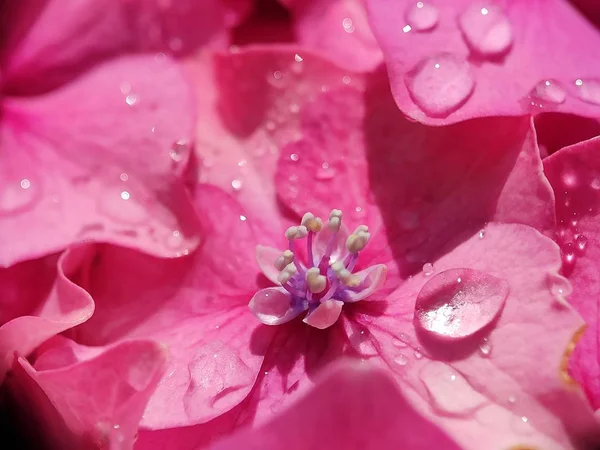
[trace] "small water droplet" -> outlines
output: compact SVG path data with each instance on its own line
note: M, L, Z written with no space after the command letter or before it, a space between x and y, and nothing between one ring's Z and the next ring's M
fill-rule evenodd
M315 175L315 179L324 181L333 179L335 177L336 173L335 168L331 167L329 163L325 162L323 162L320 168L316 171Z
M184 158L188 151L190 145L188 139L181 138L174 142L169 152L171 159L176 162L180 162Z
M403 32L406 33L410 32L412 29L413 28L409 25L405 25L402 29Z
M529 95L533 105L541 107L547 103L556 105L561 104L566 100L566 92L556 80L542 80L532 90Z
M504 280L483 272L471 269L450 269L435 275L425 283L418 295L415 305L414 325L438 338L453 339L469 337L490 324L500 314L509 292L509 284Z
M597 177L592 180L591 185L592 189L596 190L600 190L600 177Z
M346 85L347 85L351 83L351 77L347 76L343 76L342 79L342 83Z
M167 238L167 245L169 248L176 249L180 248L183 242L183 238L182 233L178 230L174 230Z
M129 200L130 198L130 193L127 191L122 191L120 195L123 200Z
M123 223L134 224L139 224L145 222L148 217L148 213L145 207L139 202L140 196L135 195L129 190L118 189L116 185L115 187L107 189L99 199L99 209L105 214L113 219Z
M300 55L296 53L294 57L295 61L298 62L302 62L303 60L303 59Z
M521 420L523 423L527 423L529 419L525 416L523 416L522 415Z
M348 33L352 33L356 30L355 29L353 22L351 18L344 18L342 22L343 29Z
M576 257L573 244L572 242L567 242L563 247L563 262L567 265L571 265L575 263Z
M239 160L237 164L240 167L244 167L247 163L248 162L244 159L240 160Z
M241 222L242 221L246 221L247 219L247 217L243 215L241 215L239 217Z
M401 354L394 358L394 361L397 365L402 366L406 366L408 363L408 359L405 355Z
M577 79L575 82L576 89L577 88L579 97L584 101L596 105L600 105L600 80L594 79Z
M583 235L579 235L576 239L576 242L578 250L582 253L584 253L586 249L588 241L587 237Z
M484 231L483 229L478 232L478 238L480 239L484 239L485 235L485 229Z
M126 96L125 100L127 104L131 107L135 105L138 99L137 95L134 94L130 94Z
M281 70L276 70L267 74L267 80L271 86L272 86L279 89L284 87L286 82L286 78Z
M479 351L481 355L485 356L489 356L491 351L491 345L488 340L488 338L483 338L479 345Z
M242 181L238 179L234 179L231 183L232 188L236 191L240 191L242 187L243 183Z
M416 348L414 352L414 355L416 359L420 360L423 356L422 352L420 348Z
M295 153L290 155L290 159L295 162L299 160L299 155Z
M405 76L405 83L414 102L428 115L434 117L444 117L459 108L472 94L475 84L475 76L469 63L465 60L449 53L442 53L425 59L420 62L409 72Z
M422 268L423 273L425 276L429 276L433 274L434 270L434 267L432 263L425 263Z
M121 173L119 177L121 181L126 182L129 178L128 174L126 173Z
M411 4L407 9L405 14L405 18L409 25L409 26L418 31L425 31L430 30L436 26L439 20L439 9L427 2L418 1Z
M508 398L508 400L509 404L513 405L515 404L517 399L516 400L516 396L512 395L511 394Z
M500 7L493 5L483 8L479 5L475 3L467 7L460 15L458 20L459 26L468 45L479 54L488 56L492 56L504 53L510 48L513 40L513 35L512 28L508 19Z

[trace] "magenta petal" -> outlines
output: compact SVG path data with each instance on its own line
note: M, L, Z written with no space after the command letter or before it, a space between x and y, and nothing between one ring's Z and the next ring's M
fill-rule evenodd
M407 115L421 122L431 124L449 124L476 117L537 113L553 110L596 118L600 112L600 95L596 89L600 75L600 70L594 62L600 59L600 33L567 2L560 0L542 0L505 2L497 4L467 0L442 0L431 2L439 11L439 25L426 33L413 30L406 21L406 14L415 2L411 0L367 0L366 4L372 29L383 51L390 77L390 84L398 107ZM427 70L422 73L422 83L415 85L406 75L425 66Z
M266 288L258 291L252 298L248 306L254 315L263 323L267 325L278 325L288 322L296 317L308 308L307 303L301 303L297 305L293 305L293 300L289 292L282 288Z
M437 337L449 339L470 337L492 323L500 313L511 289L506 281L481 271L470 269L451 269L434 275L421 289L415 303L415 310L414 323L417 330L423 330Z
M265 277L274 284L279 284L278 277L280 272L275 267L275 261L284 253L280 250L272 247L264 246L260 244L256 246L256 260L261 271Z
M320 329L325 329L333 325L338 319L341 313L344 302L332 299L323 302L307 315L303 320L303 322L313 327Z
M368 299L370 296L384 285L386 280L387 268L385 264L378 264L367 268L355 273L355 275L359 277L361 281L361 290L357 292L350 290L346 291L347 296L344 300L351 303L359 301L364 299Z

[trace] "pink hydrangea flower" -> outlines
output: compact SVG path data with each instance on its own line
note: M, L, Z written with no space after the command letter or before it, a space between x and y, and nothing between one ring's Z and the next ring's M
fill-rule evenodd
M561 257L556 244L533 228L550 232L556 227L551 191L544 176L530 118L486 118L434 129L409 121L397 109L384 76L345 73L318 57L295 49L255 49L216 57L215 61L197 60L191 67L206 96L199 109L219 106L220 114L199 121L200 182L193 192L205 240L197 251L179 260L162 260L118 247L95 246L95 256L80 283L94 298L96 310L92 318L39 358L66 377L67 369L61 355L65 348L94 345L99 353L127 341L152 339L164 343L171 353L165 373L143 413L137 448L199 448L245 424L262 424L312 386L316 375L331 363L343 357L366 359L388 371L407 394L411 407L464 448L479 448L491 440L505 447L521 445L545 448L577 448L596 436L597 424L585 399L566 375L565 354L582 322L563 298L571 286L559 273ZM274 269L266 265L265 247L285 248L284 233L291 222L317 232L317 217L327 218L334 207L344 211L343 221L357 231L349 244L349 260L317 244L328 241L329 219L314 239L313 266L325 252L345 266L295 280L290 289L300 291L260 318L274 324L289 310L290 299L308 303L309 314L284 323L263 326L247 305L254 298L254 313L264 313L253 296L270 285L259 273L260 265L274 282ZM372 276L368 287L343 270L353 273L384 263L388 271L385 286ZM333 292L339 304L322 314L316 301L340 282ZM352 301L356 288L381 287L356 303ZM294 240L294 261L310 262L309 245L305 255ZM47 369L36 361L24 379ZM297 238L305 231L296 227L287 236ZM287 111L281 123L273 122L278 111ZM291 256L282 252L280 266Z
M371 27L383 51L395 100L401 110L410 117L428 124L446 124L482 116L531 114L551 110L596 118L600 110L600 75L596 62L600 57L600 35L595 27L577 12L568 2L557 0L498 2L494 3L466 0L415 1L411 0L366 0Z

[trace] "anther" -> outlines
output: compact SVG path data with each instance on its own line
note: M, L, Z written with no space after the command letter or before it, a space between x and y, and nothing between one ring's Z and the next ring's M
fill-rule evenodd
M285 233L285 237L290 240L303 238L307 235L308 231L306 227L303 225L299 225L301 226L292 226L287 229Z
M363 250L366 246L370 238L370 233L367 232L368 228L365 226L360 226L347 238L346 242L346 246L347 250L351 253L356 253Z
M282 255L278 257L274 264L276 269L280 271L284 270L285 267L294 261L294 254L293 252L289 250L285 250Z
M333 209L330 214L329 219L328 225L330 230L334 232L338 232L341 226L342 217L342 213L341 211L337 209Z
M284 284L286 283L296 274L297 270L294 264L287 264L283 269L278 276L278 280L280 284Z
M350 287L357 287L360 283L360 278L356 275L352 274L349 270L345 268L344 264L340 261L337 261L330 265L333 270L340 281L346 285Z
M312 213L308 212L308 213L304 214L303 219L302 217L301 225L306 227L309 231L316 232L322 231L323 223L320 218L314 216Z
M319 269L315 267L309 268L306 273L306 280L307 286L310 292L317 294L323 292L327 285L327 279L325 276L321 275Z

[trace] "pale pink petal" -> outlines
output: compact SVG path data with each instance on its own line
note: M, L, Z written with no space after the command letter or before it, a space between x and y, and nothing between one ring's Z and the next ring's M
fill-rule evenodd
M288 322L296 317L309 307L305 302L295 302L289 292L282 288L267 288L257 291L250 301L249 308L259 321L267 325L279 325Z
M357 272L354 274L360 278L361 282L360 286L361 290L357 292L354 292L350 290L346 291L348 297L343 300L350 303L357 302L364 299L377 299L369 297L378 290L385 284L387 271L387 266L383 264L377 264Z
M416 30L408 15L409 9L416 7L413 0L366 0L371 27L381 46L390 76L392 90L398 107L407 115L421 122L431 124L446 124L484 116L534 114L551 110L573 113L596 118L600 111L600 71L594 61L600 60L600 36L594 26L588 22L567 2L560 0L517 1L494 4L469 0L443 0L422 3L438 8L438 25L433 29L423 32ZM487 51L496 48L493 54L481 55Z
M193 109L187 86L177 66L168 60L156 62L153 57L140 56L116 60L100 66L59 90L34 98L4 98L0 135L3 145L0 168L0 234L13 237L1 245L0 266L57 251L74 242L86 239L112 242L164 256L175 256L197 245L197 222L186 193L178 178L189 156L193 121Z
M21 302L25 308L20 310L7 322L0 325L0 380L2 380L12 364L15 353L26 356L47 339L87 320L95 310L93 300L87 292L70 279L77 278L82 267L88 264L93 253L91 247L79 247L65 251L56 262L56 257L52 256L34 263L26 263L32 270L22 274L16 287L6 280L1 284L9 289L19 289L11 302ZM14 275L15 268L0 269ZM40 290L32 294L29 286L35 286ZM15 313L15 307L9 304L9 308Z
M11 383L27 384L36 383L47 399L28 389L24 404L30 403L33 415L40 414L46 408L53 408L60 418L65 429L59 433L51 429L43 429L53 441L54 448L60 448L59 442L78 442L79 446L61 448L86 448L92 446L115 449L132 448L138 425L147 402L158 382L165 367L167 355L161 346L149 341L133 340L105 349L100 353L95 349L78 348L76 344L65 341L59 346L74 347L81 357L74 360L69 364L48 369L38 369L36 365L32 367L26 359L20 357Z
M198 117L195 149L200 160L198 180L216 185L233 194L244 206L249 219L260 225L264 232L259 243L282 248L287 244L282 236L285 229L300 219L282 216L274 184L274 176L280 149L298 137L300 112L310 100L320 93L323 86L334 87L344 85L344 77L347 73L326 60L296 46L257 46L226 54L202 55L187 60L186 69L196 88L196 99L198 107ZM353 85L362 83L346 80Z
M209 422L230 410L244 400L253 387L271 339L277 328L262 325L248 308L248 302L260 287L259 270L255 260L256 237L251 219L243 221L238 218L244 212L232 197L211 185L198 185L195 189L195 201L205 238L198 250L183 258L159 259L134 251L112 246L98 246L94 265L89 268L89 276L85 286L96 302L96 312L90 321L72 332L71 337L86 345L106 345L131 339L151 339L166 345L170 354L165 375L149 402L141 425L152 430Z
M313 252L315 263L316 265L323 255L324 256L329 242L333 234L328 226L328 215L321 218L324 222L323 228L315 237L313 244ZM334 239L335 239L330 256L331 261L335 261L343 259L348 252L346 248L346 241L350 233L342 217L342 224Z
M5 44L2 49L4 86L3 93L32 93L46 90L74 77L87 68L107 57L141 51L187 54L207 44L223 46L226 42L226 16L234 11L227 12L221 0L180 0L172 2L151 2L139 0L25 0L3 7L2 28L5 32Z
M587 325L586 331L576 347L571 360L570 370L575 379L581 383L595 409L600 408L600 338L598 317L600 312L600 275L598 268L600 257L600 224L598 206L600 195L600 161L597 154L600 149L600 138L594 138L563 149L552 155L544 161L545 172L555 191L558 223L556 238L563 251L563 270L573 285L573 290L568 300L583 317ZM564 291L563 295L567 296L570 292Z
M481 449L492 441L501 449L523 444L533 448L587 448L584 443L598 442L598 427L589 404L566 373L567 352L583 322L559 292L568 292L569 282L559 274L560 254L556 244L529 226L489 223L482 238L476 233L433 262L433 274L420 273L407 280L386 297L385 308L373 308L381 302L358 302L353 315L364 331L361 341L349 340L360 354L374 362L380 357L380 362L395 373L399 382L415 390L415 406L466 449ZM474 282L461 280L468 295L478 296L472 289L479 289L486 302L498 283L487 276L505 280L511 289L499 314L496 308L482 309L476 327L471 327L462 339L455 335L444 340L434 339L414 326L415 301L424 289L430 289L436 275L457 269L477 271L487 275ZM451 329L471 315L473 302L465 302L462 292L440 292L439 302L428 306L430 313L446 314L443 326Z
M314 450L345 449L367 449L388 450L397 449L418 450L439 448L454 450L460 449L446 434L412 406L411 402L399 390L395 382L383 370L377 370L365 365L340 364L335 370L323 377L312 390L286 410L258 429L244 430L211 447L211 450L235 450L240 448L261 450L276 449L300 450L309 448Z
M341 313L344 302L332 299L323 302L312 311L308 313L303 322L313 327L320 329L324 329L333 325L338 319Z
M261 271L266 278L274 284L279 284L278 277L280 272L275 267L276 260L282 255L283 251L275 248L262 245L256 245L256 260Z
M302 46L325 55L339 66L352 71L369 71L375 69L384 59L380 48L370 29L364 5L362 0L310 0L305 1L286 2L293 16L297 41Z

